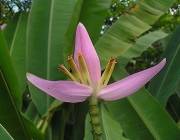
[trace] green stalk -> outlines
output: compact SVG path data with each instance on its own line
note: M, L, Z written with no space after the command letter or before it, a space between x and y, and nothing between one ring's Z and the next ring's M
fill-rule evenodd
M46 118L45 119L41 129L41 132L44 134L53 116L55 111L55 109L50 111L49 112Z
M98 100L96 98L92 97L90 97L89 100L89 112L91 120L91 123L92 131L91 131L93 135L93 140L102 140L102 133L100 125L99 111L98 104Z

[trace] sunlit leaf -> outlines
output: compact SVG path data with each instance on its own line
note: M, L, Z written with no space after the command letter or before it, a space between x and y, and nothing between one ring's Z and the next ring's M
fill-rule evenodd
M167 36L169 34L161 30L157 30L157 31L152 32L145 35L137 39L134 45L124 53L117 58L118 63L123 67L125 67L127 63L128 63L131 58L140 56L143 51L149 47L155 42Z
M13 139L3 126L0 124L0 139L5 140L13 140Z
M123 54L124 53L129 49L130 49L135 42L136 39L143 33L150 29L151 27L150 25L157 21L160 16L173 4L175 0L169 0L163 1L159 0L157 1L153 0L149 2L148 0L142 1L138 0L134 5L132 5L126 13L120 16L120 17L105 33L96 43L95 46L98 53L100 57L101 62L101 66L104 68L110 57L114 57L116 58Z
M52 80L57 80L64 79L65 75L61 72L58 71L58 65L64 63L63 53L63 49L65 38L65 34L67 30L74 11L74 7L77 1L73 1L47 0L42 2L41 0L37 0L33 2L31 10L29 17L27 37L27 60L28 72L32 73L41 77L45 79ZM33 100L37 108L41 115L44 115L48 110L50 106L54 99L49 96L31 85L29 85L32 97Z

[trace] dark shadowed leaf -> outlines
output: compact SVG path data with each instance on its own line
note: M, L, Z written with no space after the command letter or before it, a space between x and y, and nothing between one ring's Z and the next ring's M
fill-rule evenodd
M162 57L167 59L167 62L165 66L161 71L151 82L148 88L148 89L157 100L165 107L169 97L172 95L180 79L180 68L179 64L180 56L180 39L179 41L180 35L179 37L180 31L180 24L179 24L174 31L168 43L164 53Z
M22 100L21 98L19 86L17 81L18 81L11 61L7 46L5 42L5 40L1 30L0 31L0 80L0 113L4 115L0 115L0 124L3 125L10 135L15 139L25 139L30 140L30 139L35 137L41 140L42 136L42 135L38 133L39 132L34 129L30 128L35 128L34 124L31 124L31 125L24 120L23 117L20 112Z

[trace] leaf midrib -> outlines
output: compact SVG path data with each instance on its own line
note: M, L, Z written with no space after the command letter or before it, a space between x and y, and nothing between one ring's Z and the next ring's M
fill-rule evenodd
M50 8L50 13L49 26L48 35L48 39L47 54L47 70L46 77L49 81L50 77L50 63L51 51L50 53L51 47L51 43L52 39L51 41L52 33L52 24L53 14L54 0L52 0ZM47 95L46 95L47 105L48 108L50 104L49 100L49 96Z
M159 96L161 92L160 91L162 88L164 84L166 78L168 74L175 59L175 57L176 57L179 50L179 44L177 50L178 51L176 51L171 60L173 60L169 63L171 64L169 65L164 77L162 81L159 89L157 93L157 96L155 96L156 98L156 100Z
M14 35L12 41L10 48L10 56L11 56L14 48L15 40L15 39L17 35L17 33L19 26L21 20L20 20L22 16L22 15L21 13L18 21L17 24Z

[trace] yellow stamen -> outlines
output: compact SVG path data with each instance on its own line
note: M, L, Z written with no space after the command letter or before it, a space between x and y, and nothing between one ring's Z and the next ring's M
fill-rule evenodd
M79 80L79 84L80 83L86 84L85 83L80 72L79 71L72 57L73 56L68 56L68 59L67 59L72 70L74 75L76 78L77 79Z
M104 72L103 73L103 74L98 84L97 90L98 90L103 87L106 86L111 76L114 69L116 63L117 63L115 59L113 58L111 58L108 63Z
M78 53L78 59L81 73L86 85L91 86L92 88L92 84L89 73L85 60L81 53Z
M66 69L63 65L59 65L59 70L61 70L63 72L70 78L74 81L78 82L78 80Z

